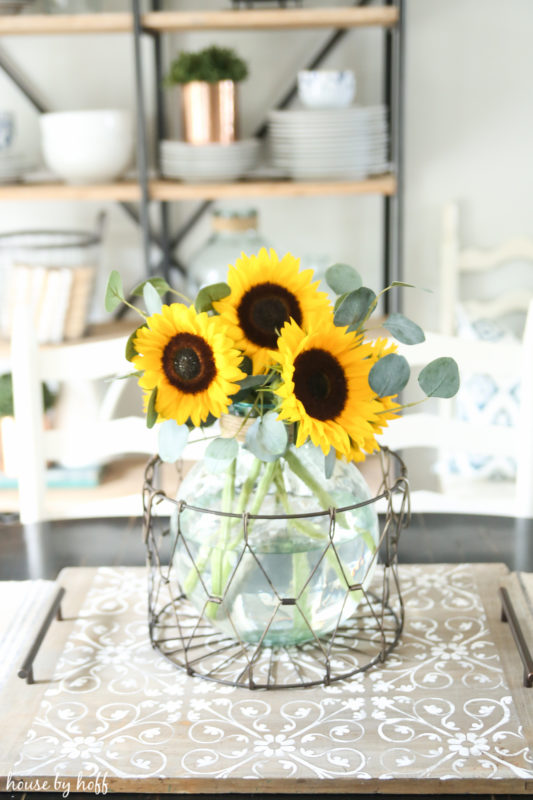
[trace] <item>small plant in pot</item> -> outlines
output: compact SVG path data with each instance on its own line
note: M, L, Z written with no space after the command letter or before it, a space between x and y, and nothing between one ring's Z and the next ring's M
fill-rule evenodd
M181 86L181 101L182 131L184 140L192 144L200 145L212 143L221 143L228 144L238 139L238 121L237 84L248 76L247 64L231 49L213 45L198 52L181 52L171 65L165 80L166 87Z

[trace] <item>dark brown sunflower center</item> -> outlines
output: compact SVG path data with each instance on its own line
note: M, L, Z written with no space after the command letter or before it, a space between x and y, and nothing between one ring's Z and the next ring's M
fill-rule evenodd
M302 321L302 314L299 302L293 294L279 284L267 282L255 286L245 293L237 309L240 325L248 340L261 347L275 348L279 333L285 322L292 318L300 325Z
M195 394L207 389L216 374L216 367L212 350L209 344L200 336L187 333L179 333L168 342L163 352L163 368L168 381L182 392Z
M328 352L318 348L313 348L302 353L295 359L293 380L295 395L302 403L308 415L322 421L335 419L343 410L348 396L347 380L343 369L335 357Z
M184 347L175 354L173 366L177 375L184 380L192 380L200 374L202 367L200 359L194 349L189 347Z

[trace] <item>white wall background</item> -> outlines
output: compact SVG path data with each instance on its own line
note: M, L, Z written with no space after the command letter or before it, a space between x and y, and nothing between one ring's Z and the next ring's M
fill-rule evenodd
M489 246L514 233L533 235L531 131L533 127L533 105L531 101L533 2L524 0L407 0L406 101L405 151L406 155L405 278L418 285L437 289L439 217L442 204L452 197L461 201L463 235L466 242ZM0 47L29 77L35 89L52 110L134 106L132 42L127 35L65 37L6 37ZM260 212L262 233L281 250L288 249L302 256L322 254L357 265L370 285L379 287L381 271L381 200L373 197L257 200L253 203ZM215 42L234 46L250 63L251 77L242 87L243 135L249 135L266 111L284 92L296 70L318 49L328 33L324 31L193 34L166 37L167 59L180 47L194 48ZM355 68L358 81L358 101L365 104L379 102L381 85L382 32L372 29L352 31L341 47L328 59L327 66ZM91 227L102 203L4 203L0 205L0 231L45 227ZM109 227L99 292L110 268L118 268L132 282L142 274L139 233L119 208L109 204ZM12 108L17 114L19 146L40 163L38 116L4 75L0 73L0 108ZM434 320L439 297L425 294L410 292L405 299L406 309L428 327ZM208 234L207 218L184 244L181 255L185 260ZM149 126L153 129L153 71L147 68ZM176 204L171 211L176 225L194 208L194 204ZM175 97L167 94L169 123L175 134ZM203 0L192 5L207 7L227 7L230 0ZM128 6L122 0L101 3L107 11ZM151 68L151 43L144 42L145 64ZM100 294L94 306L102 317ZM169 7L183 7L185 3L168 3Z

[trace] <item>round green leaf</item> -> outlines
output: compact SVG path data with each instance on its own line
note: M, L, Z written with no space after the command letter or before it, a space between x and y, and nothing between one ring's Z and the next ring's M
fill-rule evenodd
M371 369L369 375L369 384L379 397L386 397L396 395L404 388L408 381L410 376L410 369L407 361L403 356L393 353L378 360Z
M156 289L152 286L150 282L146 282L143 291L143 298L148 314L157 314L161 312L162 304L161 298Z
M144 292L144 287L148 284L154 288L160 296L162 296L172 289L164 278L157 276L156 277L150 278L137 285L132 291L132 295L142 297Z
M235 438L228 438L218 437L210 442L206 450L205 456L210 459L216 460L222 462L231 463L236 457L238 453L238 444Z
M418 380L420 386L424 392L428 397L449 398L453 397L458 391L460 383L459 369L454 359L449 357L440 357L429 363L420 373Z
M384 327L391 333L394 338L404 344L410 345L414 345L425 341L425 335L421 327L400 313L392 313L384 323Z
M113 270L109 277L105 293L105 307L106 311L111 312L115 310L124 300L124 292L121 277L117 270Z
M165 420L160 426L158 436L158 450L160 458L167 463L175 463L180 457L188 439L189 431L187 425L178 425L175 420Z
M258 418L248 431L246 437L246 445L251 452L258 458L263 461L269 462L274 461L285 451L288 443L288 436L286 426L282 421L277 419L277 412L272 411Z
M204 287L199 291L195 301L195 307L198 312L201 312L213 310L213 302L220 300L227 296L232 292L228 284L222 282Z
M351 292L342 300L334 314L334 324L341 327L346 326L353 326L355 330L366 318L370 309L376 298L375 293L370 289L366 287L361 287L356 290Z
M327 269L325 275L326 281L328 285L336 294L340 295L354 291L362 286L362 279L358 272L352 267L348 265L340 263L336 263Z
M265 382L267 377L266 375L259 376L255 375L249 375L240 381L239 380L240 390L232 396L232 402L235 403L244 399L252 389L262 386Z

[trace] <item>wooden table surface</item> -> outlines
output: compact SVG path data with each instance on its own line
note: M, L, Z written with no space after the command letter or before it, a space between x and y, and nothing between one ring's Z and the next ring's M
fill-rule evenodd
M0 771L6 789L6 777L24 780L29 791L31 780L53 783L56 772L75 791L88 786L91 775L105 775L108 791L152 793L227 793L392 794L531 794L533 790L533 690L521 687L522 671L508 625L501 622L497 585L507 584L516 597L521 587L503 564L404 565L400 572L406 609L406 627L399 645L384 665L343 683L316 689L258 692L213 684L175 670L149 644L146 622L146 577L142 568L68 568L58 578L68 591L64 602L65 621L53 623L36 662L36 683L29 687L13 674L0 693L0 717L3 728ZM519 613L533 640L530 608L524 600Z

